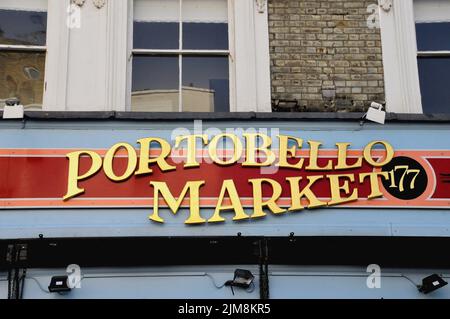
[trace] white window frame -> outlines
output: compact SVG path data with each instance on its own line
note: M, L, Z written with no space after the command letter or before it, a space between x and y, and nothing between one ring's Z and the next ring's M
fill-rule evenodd
M218 51L204 50L203 53L220 55L229 54L230 112L271 112L271 95L270 64L267 3L265 0L228 0L229 50L225 51ZM132 54L149 53L153 50L133 49L133 0L129 0L128 43L129 58L128 62L126 107L124 111L131 111L131 104ZM189 50L165 50L169 53L185 53ZM198 49L191 53L202 53ZM155 50L156 53L164 50Z
M392 6L386 10L379 8L381 32L386 100L386 107L388 112L403 113L423 113L421 98L419 77L417 59L417 48L414 13L413 0L392 0Z
M45 73L45 87L43 107L44 111L67 111L67 86L69 46L69 42L70 30L66 27L67 15L67 9L70 4L70 0L48 0L47 23L47 53Z
M234 40L230 31L230 25L234 24L233 13L231 5L231 0L227 0L228 14L228 37L229 39L228 50L211 50L183 49L183 37L182 8L183 0L176 0L180 3L178 24L179 24L179 49L137 49L133 47L131 48L132 58L139 56L161 56L178 57L179 61L178 100L178 112L183 112L183 56L187 55L194 56L210 56L227 57L229 64L229 85L230 93L229 99L230 111L236 108L234 104L235 100L234 96L235 90L234 75L232 71L234 68L234 49ZM130 38L134 38L134 18L131 14L130 19L132 19L131 25ZM131 98L132 92L129 92L129 100L127 105L131 105ZM131 107L127 107L127 111L131 111ZM130 72L133 72L131 63ZM132 73L128 78L132 78Z
M379 3L392 1L392 6L386 10L379 9L383 57L384 73L386 97L386 105L387 111L398 113L423 113L418 66L418 57L423 56L431 56L448 55L450 52L444 51L428 51L424 52L418 51L417 45L414 6L414 0L379 0Z
M0 44L0 52L8 51L12 51L24 53L28 52L31 53L45 53L46 57L45 56L45 60L47 60L48 53L47 50L48 32L49 28L48 25L48 21L47 21L46 40L46 45L10 45ZM45 66L44 74L44 81L43 94L42 109L44 109L44 105L46 92L45 87L46 83L47 71ZM49 4L47 1L47 20L48 20L48 8ZM45 61L45 65L46 65L47 61Z

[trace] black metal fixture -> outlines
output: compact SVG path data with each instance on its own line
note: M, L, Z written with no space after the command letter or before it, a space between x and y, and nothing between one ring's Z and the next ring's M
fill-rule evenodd
M48 289L51 293L56 293L69 292L71 291L71 289L68 285L68 276L55 276L51 278L50 286L49 284Z
M436 274L427 277L423 279L422 280L422 285L418 285L419 292L426 294L430 293L447 285L448 283L440 276Z
M233 287L237 287L245 289L249 289L253 284L254 276L249 270L240 269L236 269L235 271L233 280L230 280L225 283L225 286L229 286L231 289L234 296L234 291Z
M13 106L20 105L20 100L17 98L10 98L6 100L5 103L6 106Z

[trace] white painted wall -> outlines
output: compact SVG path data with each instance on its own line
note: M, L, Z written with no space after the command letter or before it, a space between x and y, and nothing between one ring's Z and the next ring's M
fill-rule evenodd
M417 49L415 31L413 0L394 0L392 8L386 11L379 9L380 19L383 59L386 100L386 108L388 112L403 113L423 113L422 109L419 78L417 62Z

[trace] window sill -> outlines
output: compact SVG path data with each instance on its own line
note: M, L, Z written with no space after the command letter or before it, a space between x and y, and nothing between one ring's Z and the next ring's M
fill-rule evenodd
M283 112L279 113L271 112L264 113L256 112L240 112L218 113L190 113L186 112L180 113L150 112L61 112L36 111L25 111L25 120L54 120L58 121L71 120L84 120L147 121L187 121L198 120L221 121L261 121L268 120L291 121L305 120L312 121L351 121L360 120L364 113L346 112L348 113L320 112ZM450 122L450 114L413 114L387 113L386 118L386 122L419 122L431 123L436 122L445 123ZM1 120L4 112L0 111L0 118ZM6 121L15 121L13 120L3 120Z

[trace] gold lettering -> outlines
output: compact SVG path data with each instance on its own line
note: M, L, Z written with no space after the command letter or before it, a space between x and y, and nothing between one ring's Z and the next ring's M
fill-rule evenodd
M313 141L307 141L310 146L310 155L309 164L306 168L306 170L316 171L319 170L319 171L326 170L330 170L333 168L333 164L331 160L330 159L325 167L319 167L318 164L319 153L319 149L322 144L321 142Z
M223 222L226 220L220 216L220 212L224 210L234 210L235 214L233 220L236 221L246 219L250 217L245 213L241 203L233 180L224 180L216 208L214 214L207 222L213 223L218 222ZM224 205L223 203L226 195L228 193L231 204L229 205Z
M276 158L275 154L268 148L272 145L272 141L270 137L264 134L256 133L247 133L242 135L246 138L246 161L241 165L244 167L254 166L259 167L270 166L275 162ZM263 153L266 157L265 161L260 163L256 159L256 153ZM262 145L258 147L257 146L258 137L262 139Z
M254 212L251 218L265 217L266 213L263 211L263 207L267 207L272 213L276 214L280 214L286 212L286 210L279 207L276 202L282 194L282 189L281 185L277 182L271 179L250 179L249 181L253 187L253 192ZM273 191L269 200L263 201L262 186L264 182L271 185Z
M277 166L284 168L289 168L302 169L304 162L304 158L302 158L295 164L289 164L288 159L296 156L297 147L295 145L288 149L289 139L295 141L300 150L303 144L303 139L298 138L290 136L284 136L282 135L278 136L279 140L279 161Z
M359 179L359 183L363 183L366 178L369 177L370 179L371 193L368 197L368 199L373 199L378 198L383 196L383 194L380 189L379 181L378 176L384 177L385 179L389 179L389 173L387 172L372 172L368 173L364 173L360 174Z
M200 215L200 192L199 194L200 187L206 183L203 181L194 181L190 182L187 182L180 195L176 200L165 182L149 182L154 188L154 201L153 214L149 218L156 222L163 223L164 221L159 215L159 194L161 194L163 198L173 213L176 214L188 192L190 193L190 213L189 217L185 222L185 224L198 224L207 222Z
M352 195L346 198L341 197L341 191L343 191L347 196L350 192L349 185L349 181L354 183L355 178L354 174L341 174L339 175L329 175L326 177L330 180L331 197L331 201L327 203L330 206L341 204L358 200L358 192L357 188L354 189ZM345 178L343 185L340 185L340 180Z
M80 151L67 154L69 161L68 183L67 192L63 198L64 202L76 196L84 193L85 189L78 187L78 182L82 180L86 179L94 175L101 169L102 165L102 159L100 155L95 152L89 151ZM91 158L92 162L91 166L87 172L81 176L79 176L79 165L80 159L82 155L86 155Z
M304 210L304 206L301 203L301 198L306 197L309 202L308 208L315 208L325 206L328 204L319 200L311 189L314 183L324 178L324 175L318 175L316 176L308 176L307 178L309 182L307 186L300 191L299 184L303 177L288 177L286 180L290 183L291 193L291 206L288 211Z
M372 166L377 167L381 167L388 164L393 158L394 156L394 150L392 146L388 143L384 141L374 141L367 145L364 150L364 157L367 163L368 163ZM378 144L379 144L383 145L386 151L386 156L382 162L377 162L377 161L373 159L371 152L373 148L373 147Z
M188 168L199 167L200 165L197 160L197 154L196 156L197 148L197 139L201 139L204 146L208 143L208 136L206 135L189 135L187 136L177 136L176 141L175 148L179 148L180 145L183 140L186 140L187 144L187 148L186 163L183 167Z
M347 155L348 147L352 144L348 143L335 143L338 148L338 162L336 166L335 167L336 170L342 170L349 169L358 168L362 167L362 157L358 157L358 159L356 163L352 165L348 165L347 162Z
M137 165L137 155L135 150L130 144L124 143L118 143L109 149L105 156L104 161L103 168L106 176L111 180L115 182L120 182L126 180L133 175ZM127 167L124 173L120 176L116 175L113 169L113 162L116 154L120 148L124 148L127 152Z
M140 145L140 149L139 170L134 174L137 175L149 174L153 172L153 170L149 168L149 164L156 163L162 171L166 171L175 170L176 166L172 166L167 163L166 158L170 155L171 151L171 147L169 143L163 139L157 138L145 138L137 141ZM153 142L157 143L161 146L161 151L159 155L155 158L150 158L150 147Z
M243 146L241 141L236 135L232 134L219 134L214 137L211 141L208 150L210 158L217 164L224 166L231 165L237 162L242 156L243 150ZM224 160L220 159L218 155L218 148L217 150L218 143L224 138L228 138L232 141L234 146L233 149L233 155L230 159Z

